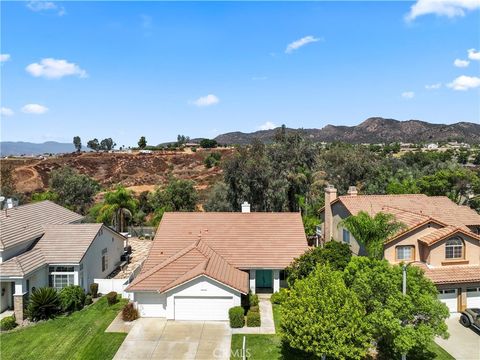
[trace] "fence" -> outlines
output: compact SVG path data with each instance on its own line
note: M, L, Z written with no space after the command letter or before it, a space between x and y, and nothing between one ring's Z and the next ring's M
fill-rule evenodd
M129 283L129 279L94 279L94 282L98 284L98 292L104 294L114 291L121 294L122 298L133 300L133 293L129 293L124 291L126 287L127 287Z

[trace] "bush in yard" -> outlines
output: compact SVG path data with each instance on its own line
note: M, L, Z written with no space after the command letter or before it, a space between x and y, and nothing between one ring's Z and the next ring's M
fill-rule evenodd
M254 306L258 306L259 304L259 299L257 294L252 294L250 291L249 293L249 305L250 307Z
M109 305L112 305L118 302L117 295L117 293L113 291L106 294L107 301Z
M50 319L56 316L61 310L61 302L57 290L53 288L47 287L39 288L33 291L30 297L29 302L27 309L27 315L30 321L34 321L45 320Z
M249 310L247 314L247 327L259 327L261 326L261 322L260 313L257 311L255 311Z
M59 295L62 307L65 312L72 312L77 311L82 309L85 303L85 296L83 288L77 285L71 285L66 287L65 287L60 291Z
M0 330L5 331L11 330L17 326L17 324L14 316L8 316L0 320Z
M249 308L249 311L252 312L258 312L260 311L259 306L253 306Z
M364 359L370 346L369 325L364 319L365 309L353 290L348 289L344 282L342 272L333 270L329 265L319 265L309 276L301 280L297 280L290 290L289 295L282 305L282 339L288 347L305 352L309 356L315 356L320 358L324 355L328 359Z
M270 299L271 303L276 304L281 304L285 301L288 296L288 294L289 290L285 288L281 288L278 292L273 293Z
M245 320L244 317L244 310L241 306L237 306L229 309L229 315L230 327L233 328L242 328L244 325Z
M93 298L96 298L98 295L98 283L94 283L90 284L90 291L92 295Z
M85 300L84 305L87 306L92 304L93 302L92 296L89 294L87 294L85 298Z
M125 305L122 311L122 319L125 321L133 321L137 319L139 317L138 310L135 308L133 303L129 303Z

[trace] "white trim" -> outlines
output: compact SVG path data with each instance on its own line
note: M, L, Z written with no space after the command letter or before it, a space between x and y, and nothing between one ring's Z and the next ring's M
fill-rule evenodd
M169 289L162 293L168 294L166 293L168 293L182 285L187 284L187 283L195 280L202 277L205 277L217 283L222 285L239 293L246 295L248 293L245 293L224 283L209 276L204 274L202 274L183 282Z

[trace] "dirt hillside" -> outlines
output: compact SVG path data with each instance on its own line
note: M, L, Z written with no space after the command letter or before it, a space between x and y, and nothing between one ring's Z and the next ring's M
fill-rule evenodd
M200 150L196 152L157 152L150 154L104 153L95 153L69 154L43 159L21 159L17 158L1 160L1 165L8 164L13 167L13 174L18 191L27 194L45 189L48 185L49 173L54 170L64 166L69 166L95 179L106 189L120 185L130 188L138 193L147 190L153 190L155 186L165 183L170 173L178 178L194 180L198 190L204 190L221 177L221 169L217 167L207 169L204 164L204 159L208 154L208 150ZM222 153L222 160L232 153L232 149L214 149Z

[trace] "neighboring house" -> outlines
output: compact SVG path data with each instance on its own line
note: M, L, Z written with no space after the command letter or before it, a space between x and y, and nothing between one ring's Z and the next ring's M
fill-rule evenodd
M23 310L28 300L28 296L34 289L47 286L59 289L69 285L80 285L87 291L94 278L103 278L109 275L118 266L124 247L124 237L113 230L101 224L85 224L79 223L84 217L49 201L44 201L38 203L23 205L1 213L1 237L2 259L0 266L1 311L13 308L16 316L17 320L23 320Z
M292 260L305 252L308 247L300 213L249 213L249 206L244 204L241 213L201 212L164 213L148 256L139 275L125 291L134 293L134 300L142 317L162 317L179 320L228 320L228 309L241 304L241 296L251 291L272 293L284 286L284 270Z
M337 190L329 185L325 190L325 205L320 214L323 221L322 232L326 241L332 239L350 244L353 253L357 255L365 255L364 249L341 224L342 220L361 211L374 215L379 212L395 214L396 220L405 224L406 228L385 242L384 255L387 260L394 264L411 262L425 270L425 275L435 283L439 290L439 297L449 308L451 312L461 311L467 307L480 307L480 215L469 207L457 205L445 196L428 196L421 194L389 195L358 195L355 187L350 187L347 195L337 197Z

